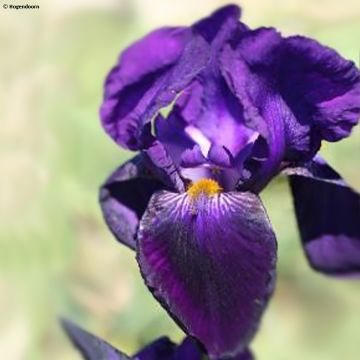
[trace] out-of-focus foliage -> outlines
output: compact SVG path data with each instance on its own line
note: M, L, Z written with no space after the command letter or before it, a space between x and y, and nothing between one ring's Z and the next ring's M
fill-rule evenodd
M221 1L159 0L97 1L39 1L40 10L14 11L0 9L0 37L2 86L0 90L0 220L0 358L10 360L62 360L79 359L59 329L56 318L60 314L65 314L90 330L130 353L147 342L162 334L170 334L175 341L183 335L148 293L143 284L132 252L117 244L103 223L97 202L98 187L111 170L129 156L107 138L100 127L97 113L102 94L102 84L105 74L114 63L120 49L151 29L166 24L187 24L227 2ZM353 281L343 281L326 278L309 269L302 253L285 178L272 184L264 194L264 199L278 236L279 244L278 283L276 293L263 322L262 328L254 343L254 349L260 360L355 360L359 358L360 308L360 284ZM300 33L314 37L336 48L345 56L357 62L360 52L360 2L353 0L290 0L243 0L244 20L252 27L262 25L275 26L288 34ZM321 152L356 189L360 191L360 131L358 127L350 139L326 146Z

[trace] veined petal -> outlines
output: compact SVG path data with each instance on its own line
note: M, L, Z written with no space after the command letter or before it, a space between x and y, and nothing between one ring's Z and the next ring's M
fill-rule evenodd
M304 249L311 266L318 271L331 275L346 275L351 276L360 274L360 195L348 186L339 174L335 171L320 158L317 158L301 167L287 169L286 173L290 176L290 182L298 224Z
M68 320L62 320L62 325L66 333L74 345L80 352L85 360L130 360L130 358L116 349L112 346L103 340L88 332L82 329Z
M153 193L161 189L165 189L165 185L154 176L146 166L143 157L139 155L120 166L105 182L101 187L99 199L104 218L109 228L116 238L120 242L131 248L136 248L135 237L139 222L144 212Z
M256 331L262 313L273 290L276 256L276 240L269 221L259 198L251 193L222 193L210 196L191 197L187 194L179 194L164 191L154 194L139 226L137 256L141 271L147 285L153 294L182 328L190 335L198 339L206 348L211 359L219 357L234 356L244 351Z

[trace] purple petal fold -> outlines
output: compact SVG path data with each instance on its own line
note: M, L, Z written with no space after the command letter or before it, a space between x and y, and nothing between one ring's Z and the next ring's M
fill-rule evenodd
M177 194L164 191L154 194L140 224L138 236L138 260L142 274L147 285L153 294L182 328L190 335L198 339L206 348L211 358L235 356L243 352L255 333L261 316L272 292L274 284L274 270L276 258L276 240L270 224L259 198L252 193L224 193L207 198L202 196L191 200L187 194Z
M104 100L100 110L101 120L106 131L119 145L132 150L136 150L144 146L141 142L141 137L144 126L148 123L159 109L171 103L177 94L195 75L206 63L208 59L208 46L201 36L192 34L189 28L163 28L151 33L144 38L127 49L120 58L119 63L109 74L105 84Z
M284 79L283 92L293 93L291 99L298 107L305 106L313 119L313 124L319 131L322 138L329 141L337 141L348 136L353 126L358 123L360 115L360 73L354 63L343 58L334 50L324 46L314 40L301 36L294 36L286 39L285 44L284 55L287 59L287 65L282 78Z
M173 161L164 145L157 140L154 139L151 144L142 153L145 160L148 168L169 188L181 192L185 190L185 185L176 165Z
M178 61L190 36L188 28L162 28L152 32L131 46L122 53L118 63L110 72L105 83L104 100L100 110L101 119L106 132L118 143L123 146L134 150L138 149L138 137L140 133L139 115L145 112L150 102L160 87L161 80L165 78L174 64Z
M222 44L225 41L232 35L239 25L238 20L241 15L241 9L236 5L228 5L222 7L218 9L214 12L208 17L202 19L193 25L193 29L204 37L208 43Z
M309 161L319 149L321 139L335 141L348 136L352 127L358 122L360 114L360 73L353 62L345 60L333 50L305 37L294 37L284 38L273 28L260 28L252 31L245 32L234 42L225 46L220 59L222 73L227 83L242 104L245 124L260 133L267 143L267 159L261 165L255 190L261 189L272 176L280 169L281 161Z
M104 99L100 112L103 125L108 134L118 143L127 148L134 150L142 148L141 137L143 128L151 119L160 108L170 104L178 92L184 89L207 64L210 57L210 43L215 39L221 37L227 28L235 26L240 12L236 6L230 6L216 12L212 16L191 28L164 28L156 30L134 44L124 51L118 63L109 74L106 81Z
M109 228L118 241L133 249L136 247L135 238L139 222L144 212L153 193L166 187L153 175L146 166L143 158L140 154L119 167L105 182L101 187L99 200L104 218Z
M210 161L214 164L218 166L228 168L226 167L231 167L233 164L234 159L230 151L224 146L213 144L210 149L209 152L208 157Z
M155 127L156 137L161 144L165 147L175 164L179 164L183 153L186 149L190 149L196 144L185 131L187 124L182 117L178 115L176 111L172 111L168 118L165 119L163 116L157 116L155 120Z
M245 115L249 123L259 127L264 119L269 132L274 125L271 121L272 111L279 116L279 121L284 123L284 134L278 133L286 138L288 156L295 156L295 152L312 151L318 144L319 138L331 141L339 140L349 135L350 129L359 122L360 112L360 73L354 63L343 58L335 51L309 38L298 36L284 38L272 28L260 28L256 30L244 33L237 43L236 47L232 52L228 46L224 51L222 59L225 79L243 103ZM272 110L265 109L270 106Z
M313 268L328 275L342 275L351 276L360 274L360 195L345 183L338 173L336 172L319 157L301 167L291 168L285 172L290 176L290 182L298 224L305 252L310 263Z
M74 345L80 352L85 360L130 360L130 358L113 347L111 345L92 334L82 329L68 320L62 320L62 325L66 333Z
M251 68L244 57L247 54L267 59L268 48L274 43L278 43L279 39L276 33L266 36L259 31L249 31L242 38L235 50L229 45L224 48L221 58L223 75L228 84L243 106L243 111L244 121L247 126L260 134L267 141L267 161L263 163L257 178L253 180L252 190L257 192L261 190L266 184L278 171L285 154L286 149L285 128L285 121L289 119L291 115L279 93L271 88L271 79L269 85L269 77L264 77L256 72L257 67ZM259 68L261 72L261 66Z
M201 360L203 359L203 355L199 347L195 342L194 340L189 337L186 337L183 342L179 345L177 349L173 360Z
M138 353L133 356L134 359L139 360L202 360L202 353L198 347L192 339L188 337L184 339L184 340L181 344L177 346L173 343L167 338L163 337L155 341L143 349Z
M187 123L199 129L210 142L219 146L226 146L234 156L239 152L253 134L252 130L246 127L244 123L242 107L237 98L232 94L224 80L220 76L217 67L213 66L200 74L195 81L190 84L179 97L176 103L175 109L183 118Z
M170 360L176 350L176 346L168 337L163 337L156 340L150 344L134 355L132 358L138 360L153 360L157 359L162 360Z
M233 4L219 9L210 16L198 22L191 27L163 28L154 31L125 50L121 56L119 62L108 75L105 85L104 99L100 112L103 125L108 134L120 145L131 150L143 149L145 147L142 138L144 128L162 107L169 106L179 92L186 91L189 84L206 68L214 69L218 52L226 41L239 32L245 29L244 25L239 23L240 9Z

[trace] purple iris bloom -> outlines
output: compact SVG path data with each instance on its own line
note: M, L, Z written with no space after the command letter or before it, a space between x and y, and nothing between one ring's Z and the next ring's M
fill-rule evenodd
M360 74L353 62L345 60L335 51L311 39L300 36L284 37L273 28L260 28L253 30L239 21L240 9L230 4L189 27L166 27L154 31L126 49L106 79L104 99L100 112L103 126L108 134L121 146L139 153L113 173L101 188L100 200L105 220L113 233L120 242L135 250L142 276L153 295L187 334L195 338L203 345L211 359L235 356L245 350L256 332L262 314L274 289L277 245L273 230L259 196L260 191L280 172L289 175L302 242L310 264L317 270L334 275L357 275L360 270L360 196L346 184L334 170L316 155L323 141L337 141L348 136L358 121L360 112Z

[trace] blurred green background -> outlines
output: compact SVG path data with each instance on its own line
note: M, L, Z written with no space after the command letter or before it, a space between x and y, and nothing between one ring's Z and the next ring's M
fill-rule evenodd
M8 360L75 360L80 358L67 341L57 325L56 316L63 314L130 353L159 335L166 334L177 340L184 336L150 295L143 284L132 252L116 243L104 225L97 202L98 188L109 172L130 155L117 147L104 133L99 125L98 110L102 95L102 81L122 48L153 28L166 24L189 24L227 2L222 1L166 0L106 0L102 1L86 0L38 0L40 10L0 10L1 85L0 94L0 275L0 358ZM264 199L278 236L279 253L277 290L252 348L261 360L356 360L360 358L360 284L354 281L342 281L324 277L310 270L302 254L286 180L280 178L265 191ZM360 50L360 2L356 0L245 0L240 3L244 10L243 20L253 27L261 25L276 26L286 34L300 33L314 37L336 48L345 56L358 62ZM356 128L351 138L336 144L330 144L322 150L323 155L356 189L360 191L360 129Z

